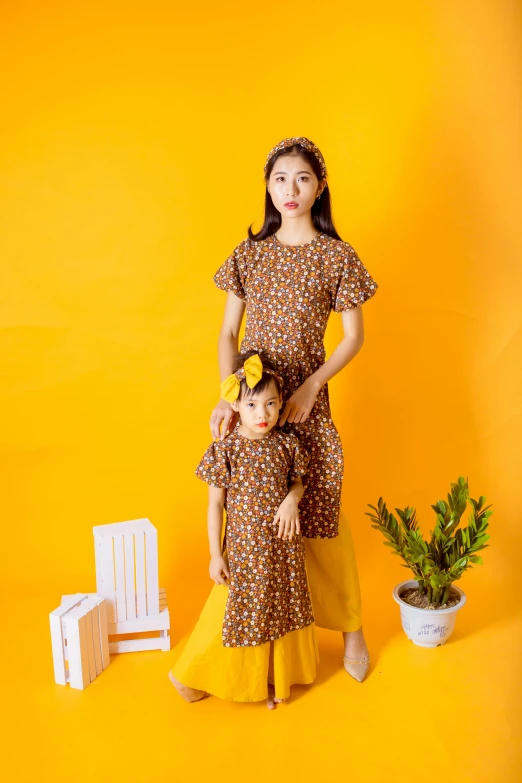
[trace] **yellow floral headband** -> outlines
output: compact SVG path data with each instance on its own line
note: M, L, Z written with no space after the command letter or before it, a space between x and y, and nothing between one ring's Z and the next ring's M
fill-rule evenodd
M284 139L275 146L269 153L265 163L264 170L265 176L267 172L269 162L276 153L290 146L299 145L303 147L314 154L319 163L322 177L326 179L327 173L324 159L318 147L309 139L305 137L292 137Z
M261 360L257 353L245 360L243 367L227 377L221 384L221 398L230 403L236 401L239 396L240 392L241 381L244 379L250 389L253 389L261 379L264 372L268 373L276 377L282 387L282 380L279 374L268 368L263 368Z

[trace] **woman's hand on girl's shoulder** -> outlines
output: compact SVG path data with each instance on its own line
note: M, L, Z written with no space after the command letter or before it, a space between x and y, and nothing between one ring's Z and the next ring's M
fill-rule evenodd
M213 439L219 439L223 440L233 429L238 419L238 414L234 411L229 403L221 399L212 412L210 420L210 426Z
M305 422L312 410L320 389L316 384L307 379L302 385L297 388L287 401L282 414L279 420L279 425L282 426L287 422L292 423L300 423Z

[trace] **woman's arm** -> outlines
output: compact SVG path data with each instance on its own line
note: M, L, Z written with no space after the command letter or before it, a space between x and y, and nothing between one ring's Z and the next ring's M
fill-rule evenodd
M341 313L343 329L343 337L340 342L325 363L315 372L307 380L314 384L318 392L320 388L343 369L361 350L364 340L364 329L362 308L359 306Z
M221 382L232 373L233 360L238 351L239 334L245 308L245 302L231 292L228 292L222 325L220 330L218 342L218 360ZM235 422L237 415L231 408L230 403L220 400L212 412L210 422L212 437L224 439Z
M364 330L362 308L359 306L341 313L343 329L343 337L330 356L320 368L307 378L288 400L279 422L281 426L287 421L293 423L303 422L307 419L315 403L316 397L323 385L343 369L360 351L364 341Z
M210 559L209 571L211 579L217 584L227 584L227 580L230 578L228 566L222 555L221 546L221 535L223 523L223 515L225 499L225 489L213 486L209 486L209 498L207 519L208 527L208 533L211 561Z
M239 334L245 308L245 302L238 297L233 292L228 292L227 297L222 324L219 335L218 342L218 359L220 374L220 380L222 381L232 373L233 361L234 357L238 352Z

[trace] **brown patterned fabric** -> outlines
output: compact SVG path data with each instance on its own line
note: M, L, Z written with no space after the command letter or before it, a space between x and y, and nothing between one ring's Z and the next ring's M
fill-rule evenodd
M378 287L352 247L347 243L320 233L309 243L295 247L283 245L273 235L259 242L246 239L240 243L214 276L214 281L219 288L232 292L246 302L246 330L240 351L252 349L264 352L284 378L284 401L326 361L323 340L330 311L342 312L358 306L373 296ZM320 390L311 414L303 424L285 424L283 429L295 433L310 455L311 459L305 494L299 508L303 536L311 538L330 538L338 535L338 520L343 472L343 456L340 438L331 417L327 384Z
M292 631L306 627L314 621L305 568L304 542L300 534L290 541L277 538L278 527L273 520L281 503L288 493L289 481L306 473L309 457L294 435L277 428L272 429L265 437L254 440L241 436L237 427L228 437L209 446L196 470L196 475L209 484L226 489L226 536L230 573L230 588L223 625L223 645L228 646L256 646L278 638Z

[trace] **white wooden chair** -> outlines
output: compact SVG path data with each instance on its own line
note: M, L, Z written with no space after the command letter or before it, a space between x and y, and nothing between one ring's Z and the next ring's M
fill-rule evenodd
M55 680L58 684L65 685L68 681L71 688L84 689L108 666L110 661L109 654L105 599L101 595L77 593L79 594L63 596L61 605L50 613L50 624Z
M96 575L97 592L107 600L107 619L109 636L152 632L148 638L128 639L109 642L109 652L116 653L158 649L166 651L170 649L170 621L165 590L158 587L158 562L157 531L147 518L105 525L94 527ZM159 631L159 635L151 634Z

